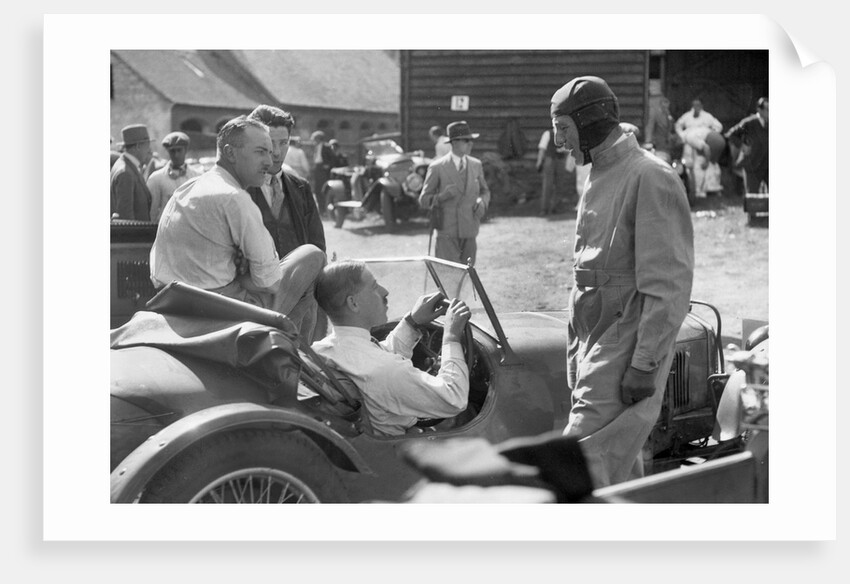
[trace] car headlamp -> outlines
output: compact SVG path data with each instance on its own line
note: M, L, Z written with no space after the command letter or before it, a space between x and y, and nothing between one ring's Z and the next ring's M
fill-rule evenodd
M767 431L769 418L769 369L768 360L765 355L749 351L741 351L732 356L731 360L734 365L745 372L745 381L741 388L740 394L741 410L741 428L747 430L756 430Z

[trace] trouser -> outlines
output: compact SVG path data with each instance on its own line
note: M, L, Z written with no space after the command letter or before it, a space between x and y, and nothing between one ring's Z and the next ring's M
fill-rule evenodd
M632 294L625 305L621 299L629 297L623 288L603 287L596 290L597 297L578 304L571 302L571 316L568 326L568 380L572 393L572 406L564 435L578 437L596 489L643 476L642 449L659 416L664 396L666 382L674 353L671 347L657 369L654 395L634 404L623 404L620 395L622 378L630 365L636 344L640 316L638 295Z
M466 265L468 263L474 266L476 257L477 247L476 238L460 238L440 235L438 231L435 246L435 257L459 263Z
M301 336L311 343L316 325L318 306L315 297L315 283L326 262L325 254L317 246L307 244L298 247L284 257L280 262L282 276L276 293L248 291L236 280L221 288L211 291L242 301L279 312L287 316L297 328Z
M757 193L761 192L761 183L764 182L766 190L768 185L768 174L767 170L760 172L752 170L744 169L744 175L747 193Z
M692 183L692 187L696 197L701 198L706 197L707 192L719 192L723 190L721 182L721 170L719 164L715 162L711 162L702 154L689 144L685 144L683 157L686 165L691 170Z
M313 169L313 191L319 212L322 216L327 213L327 198L323 187L330 177L330 170L322 164Z
M553 211L557 205L559 200L559 193L565 184L566 178L566 168L564 159L545 156L543 162L542 175L541 212L548 212Z

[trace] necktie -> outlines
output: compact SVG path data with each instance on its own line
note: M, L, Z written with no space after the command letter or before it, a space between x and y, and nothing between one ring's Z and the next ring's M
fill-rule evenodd
M462 158L459 165L459 172L462 173L464 172L465 168L465 158Z
M283 200L283 193L280 181L277 175L272 175L271 179L272 195L272 202L271 209L275 217L279 216Z

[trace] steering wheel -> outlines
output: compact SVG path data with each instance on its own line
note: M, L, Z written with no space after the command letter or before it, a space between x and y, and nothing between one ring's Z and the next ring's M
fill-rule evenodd
M413 351L419 350L425 356L425 360L419 368L432 375L436 376L439 371L441 360L441 349L444 330L433 325L427 325L422 329L422 335ZM464 327L462 334L463 338L461 342L464 358L470 373L474 362L473 339L471 328L468 322Z

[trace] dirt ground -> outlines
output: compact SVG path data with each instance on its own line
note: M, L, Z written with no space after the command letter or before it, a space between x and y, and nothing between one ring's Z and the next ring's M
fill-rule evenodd
M565 308L572 283L572 250L576 216L572 205L561 204L558 214L544 217L537 216L539 200L531 199L522 204L495 206L480 230L476 268L497 312L559 310ZM692 298L715 305L721 314L724 343L740 343L745 319L768 322L768 228L766 219L749 226L739 196L730 195L698 200L692 211L695 237L695 255L696 265ZM347 219L342 228L336 229L330 219L324 221L329 256L335 254L339 258L403 257L424 255L428 253L429 239L424 216L397 225L394 231L387 230L379 216L370 214L358 221Z

